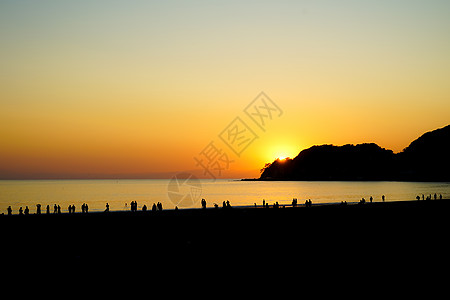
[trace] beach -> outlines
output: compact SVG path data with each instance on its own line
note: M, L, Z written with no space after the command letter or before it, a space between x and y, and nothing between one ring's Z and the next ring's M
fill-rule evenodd
M280 260L302 262L302 267L312 267L313 261L339 261L339 257L353 261L361 259L375 267L376 262L400 253L427 255L430 251L434 253L433 258L449 249L444 238L448 225L449 200L430 200L426 201L406 201L340 205L318 205L280 208L244 207L219 208L126 212L25 215L0 215L4 256L18 260L30 259L68 261L84 264L107 262L124 265L135 264L134 260L159 263L171 261L204 263L208 261L223 262L254 262ZM398 259L405 260L408 256L402 255Z

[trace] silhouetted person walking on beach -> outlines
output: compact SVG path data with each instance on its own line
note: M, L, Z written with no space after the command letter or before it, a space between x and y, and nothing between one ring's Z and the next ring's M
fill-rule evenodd
M382 201L385 202L385 195L382 195Z
M206 200L202 198L201 203L202 209L206 209Z
M106 203L106 207L105 212L109 212L109 203Z
M19 209L19 215L23 215L23 210L21 206Z
M29 215L29 209L27 205L24 211L25 215Z
M47 205L46 210L46 214L50 214L50 207L51 206Z
M36 214L39 215L41 214L41 204L37 204L36 207L37 207Z
M9 216L12 215L12 210L11 206L8 206L7 211Z

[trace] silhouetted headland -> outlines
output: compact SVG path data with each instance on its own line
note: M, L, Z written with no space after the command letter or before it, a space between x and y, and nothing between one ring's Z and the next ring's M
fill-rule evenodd
M313 146L302 151L294 159L278 160L267 164L261 171L261 176L258 180L315 180L360 181L379 180L412 181L450 181L450 157L449 153L450 145L450 125L424 134L413 142L401 152L396 154L391 150L385 149L373 143L340 146L328 145Z

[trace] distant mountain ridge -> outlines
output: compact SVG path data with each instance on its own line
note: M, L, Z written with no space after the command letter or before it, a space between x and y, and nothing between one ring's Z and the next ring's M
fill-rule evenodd
M259 180L336 180L340 181L361 180L393 180L416 181L450 181L450 125L424 134L413 142L401 152L396 154L391 150L385 149L373 143L340 146L328 145L313 146L300 152L294 159L276 160L263 168Z

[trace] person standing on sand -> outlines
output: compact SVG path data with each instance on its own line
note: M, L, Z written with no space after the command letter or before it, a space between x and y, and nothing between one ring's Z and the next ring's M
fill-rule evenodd
M105 212L109 212L109 203L106 203L106 207Z
M382 201L385 202L385 195L382 195Z
M9 216L12 215L12 210L11 206L8 206L7 211Z

